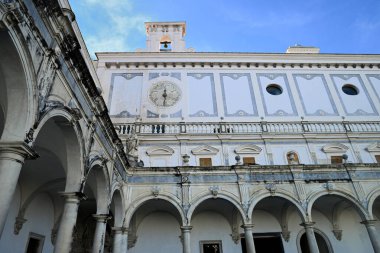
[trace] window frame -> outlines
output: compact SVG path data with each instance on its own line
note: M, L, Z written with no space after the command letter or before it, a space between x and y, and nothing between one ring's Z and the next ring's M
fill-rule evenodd
M204 253L203 246L203 245L208 244L218 244L219 246L219 253L223 253L222 242L222 240L203 240L205 241L201 241L199 242L200 248L200 253Z
M212 163L213 165L212 157L199 157L198 160L199 166L202 167L209 167L213 166ZM205 159L207 159L208 162L209 160L210 165L202 165L201 159L203 161L207 160Z
M30 240L31 239L35 239L39 241L40 242L39 245L37 253L42 253L45 239L45 236L43 235L32 232L30 232L28 238L25 248L25 253L26 253L28 252L28 248Z

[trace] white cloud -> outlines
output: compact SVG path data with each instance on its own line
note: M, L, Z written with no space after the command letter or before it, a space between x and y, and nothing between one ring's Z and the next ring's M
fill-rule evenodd
M143 45L135 46L131 45L131 35L135 36L138 35L144 36L145 32L144 22L152 20L149 16L137 13L135 13L132 2L131 0L84 0L77 5L87 12L84 16L88 19L82 23L96 28L94 29L88 29L84 35L84 39L90 53L94 58L95 52L124 51L131 51Z
M91 49L91 53L100 52L105 52L114 51L118 52L125 51L130 51L133 49L128 48L128 46L125 41L125 39L120 37L121 36L106 36L102 37L94 36L88 36L86 39L86 43L87 47Z
M122 0L124 1L116 0L84 0L83 2L85 5L102 6L102 7L107 9L107 11L114 11L118 12L122 10L132 10L133 6L131 1L129 0Z

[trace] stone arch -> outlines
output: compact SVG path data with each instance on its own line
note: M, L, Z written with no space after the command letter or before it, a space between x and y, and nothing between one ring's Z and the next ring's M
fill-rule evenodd
M208 145L204 145L197 147L191 150L191 153L194 155L216 155L219 151L219 149L213 147Z
M173 155L175 151L171 147L164 145L160 146L149 147L146 151L146 154L149 156L161 156L165 155L169 156Z
M90 169L85 177L85 179L82 186L83 192L87 195L93 194L93 196L96 200L96 212L100 214L107 214L109 210L110 198L110 192L111 192L109 175L107 168L101 159L97 159L90 165Z
M342 144L338 143L331 143L333 144L328 144L322 147L322 151L325 153L342 153L342 154L346 152L349 148L346 146Z
M364 220L368 220L369 216L366 209L362 207L362 206L358 200L353 196L345 192L336 190L335 190L327 192L326 191L320 192L318 192L313 195L311 195L308 199L307 213L310 219L312 220L311 212L314 204L317 200L324 196L336 196L345 200L352 204L355 209L360 217Z
M0 111L2 111L0 120L0 140L5 142L18 141L23 141L26 133L33 124L35 116L37 102L35 96L36 83L33 65L30 55L25 42L18 30L17 26L13 27L9 27L9 31L0 31L0 40L2 43L0 50L1 59L0 62L0 88L1 92L0 99Z
M258 146L253 144L247 144L245 145L241 145L236 148L235 148L234 152L237 154L253 154L258 155L262 150L263 149Z
M370 218L373 219L374 219L374 213L373 211L375 202L380 196L380 189L375 189L377 190L373 190L370 194L369 193L367 198L368 202L368 211L367 209ZM379 218L380 220L380 217L378 217Z
M66 155L66 160L64 161L66 176L66 181L65 192L76 192L81 190L82 179L84 174L84 169L83 156L85 152L84 136L80 125L74 120L72 115L64 108L57 108L52 110L51 110L44 115L39 122L34 131L35 140L35 144L39 144L37 142L41 132L45 127L51 125L53 121L58 127L62 134L61 137L64 139L65 153L61 156ZM50 135L54 136L54 132Z
M125 205L124 204L124 200L122 191L119 187L115 187L112 191L111 197L111 201L110 210L113 214L114 224L112 224L116 227L121 227L123 226Z
M252 217L253 211L256 206L260 201L265 199L269 197L277 197L285 200L288 201L295 206L297 211L299 214L302 221L304 222L308 219L306 219L306 214L303 207L302 206L298 200L291 196L285 193L279 192L277 192L273 194L269 192L261 192L253 196L250 200L250 205L248 209L248 220L252 221Z
M239 201L228 195L224 193L219 193L215 196L209 194L205 195L204 195L200 197L191 203L190 202L190 207L187 213L187 221L190 223L191 220L194 212L201 204L207 200L212 199L222 199L228 202L237 209L240 214L243 221L246 221L246 215L242 207L239 202Z
M130 204L130 207L125 211L124 226L128 228L130 225L131 220L133 215L137 212L139 208L150 201L155 200L159 200L164 201L166 202L177 210L179 217L176 217L180 224L181 225L185 225L187 224L186 219L186 217L180 204L176 199L169 195L161 194L157 196L158 197L151 195L141 197Z
M60 189L64 188L65 183L65 179L55 179L57 180L50 181L37 188L37 189L27 196L27 198L22 202L15 219L14 228L14 234L19 234L20 230L22 229L23 225L27 220L25 216L32 202L38 197L42 194L46 194L51 200L53 204L54 208L53 210L55 218L62 214L58 212L62 209L58 207L56 202L61 201L60 196L57 195L59 194L53 191L56 189Z

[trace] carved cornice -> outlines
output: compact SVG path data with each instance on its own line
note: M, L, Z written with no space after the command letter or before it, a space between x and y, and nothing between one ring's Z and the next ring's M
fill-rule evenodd
M215 65L220 68L233 69L300 69L321 69L323 72L327 69L347 69L351 70L358 69L356 70L365 69L380 69L380 55L378 59L367 62L360 62L356 63L350 62L344 63L327 63L323 61L316 63L292 61L285 62L247 61L249 62L241 61L226 61L220 62L210 61L210 59L199 59L199 61L190 62L178 60L179 61L157 62L157 60L136 62L137 61L130 62L126 61L110 62L105 62L105 67L108 68L114 67L122 69L138 68L145 69L166 67L181 68L208 68L210 69L215 68Z

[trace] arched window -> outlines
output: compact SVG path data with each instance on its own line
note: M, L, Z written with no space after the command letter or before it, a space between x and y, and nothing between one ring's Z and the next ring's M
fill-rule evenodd
M287 158L288 164L299 164L299 160L298 155L296 152L292 151L288 152L286 156Z

